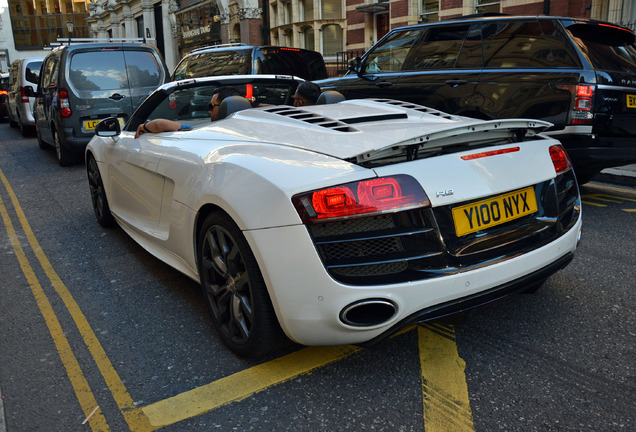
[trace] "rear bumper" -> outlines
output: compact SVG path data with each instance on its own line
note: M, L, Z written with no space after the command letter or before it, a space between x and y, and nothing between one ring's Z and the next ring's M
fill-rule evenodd
M435 320L463 312L497 302L513 294L519 293L540 285L551 275L564 268L572 261L574 254L570 252L546 266L530 274L485 291L420 310L399 322L382 334L364 343L358 344L367 347L372 346L384 340L404 328L416 324Z
M92 137L79 137L75 136L73 128L65 128L63 127L59 129L59 136L62 144L65 148L71 152L80 154L84 152L88 143Z
M577 174L594 174L599 172L603 169L608 168L636 163L636 137L620 137L600 136L596 134L562 134L554 137L560 140L567 151L574 165Z

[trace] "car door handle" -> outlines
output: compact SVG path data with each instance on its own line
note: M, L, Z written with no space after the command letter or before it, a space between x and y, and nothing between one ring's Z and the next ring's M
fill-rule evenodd
M383 81L376 83L376 86L381 88L385 87L389 87L389 86L393 85L393 83L389 81Z
M468 83L466 80L449 80L445 81L445 84L450 86L452 87L456 87L460 85L464 85Z
M115 100L120 100L124 98L126 96L116 93L112 95L108 98Z

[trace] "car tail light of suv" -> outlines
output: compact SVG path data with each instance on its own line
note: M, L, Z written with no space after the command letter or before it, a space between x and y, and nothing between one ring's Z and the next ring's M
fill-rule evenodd
M70 102L68 96L68 91L62 87L58 92L58 100L60 111L61 116L65 118L71 117L72 113L70 106Z
M555 87L559 89L569 91L572 95L572 103L568 118L569 124L576 125L591 125L594 116L592 109L594 90L594 86L590 85L572 84L574 85L564 84L560 84Z

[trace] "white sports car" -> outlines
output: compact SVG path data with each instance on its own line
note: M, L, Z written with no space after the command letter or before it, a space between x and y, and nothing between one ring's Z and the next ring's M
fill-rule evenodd
M532 290L571 261L581 234L581 207L577 183L567 155L557 140L539 134L549 123L523 119L485 121L450 115L421 106L393 100L353 100L329 103L334 93L320 95L328 103L298 108L289 105L299 79L281 76L232 76L179 81L160 86L140 107L122 130L114 117L100 122L85 154L92 201L98 221L106 227L116 222L138 243L161 260L201 283L209 312L223 341L236 354L258 356L276 347L285 336L304 345L374 344L410 324L431 320L488 303L515 292ZM167 118L191 125L191 129L133 137L138 124L153 118ZM207 112L213 89L225 85L235 85L246 97L234 96L223 100L220 120L211 123Z

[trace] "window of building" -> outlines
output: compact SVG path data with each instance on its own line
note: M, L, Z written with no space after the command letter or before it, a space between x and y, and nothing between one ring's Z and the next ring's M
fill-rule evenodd
M291 24L293 19L292 5L292 1L284 3L284 17L283 24Z
M432 22L439 21L439 0L420 0L419 22Z
M143 38L145 36L143 15L140 15L135 18L137 30L137 37L141 37Z
M500 1L486 0L475 0L475 13L485 13L489 12L500 13Z
M314 33L313 27L309 26L301 28L302 35L301 40L301 48L309 49L310 50L315 50Z
M73 11L73 3L56 1L49 2L48 6L45 0L28 1L24 0L9 0L8 3L16 50L37 49L50 46L52 42L56 43L58 38L79 37L89 37L89 27L86 21L88 15L85 3L76 3ZM72 30L70 33L67 24L70 20L72 24Z
M323 27L322 32L322 53L325 60L335 62L337 59L337 53L343 51L344 51L343 44L343 30L338 24L330 24Z
M300 12L300 22L307 21L314 21L314 9L313 11L314 5L313 0L300 0L299 4Z
M343 17L342 8L342 4L341 0L321 0L321 19L342 19Z

